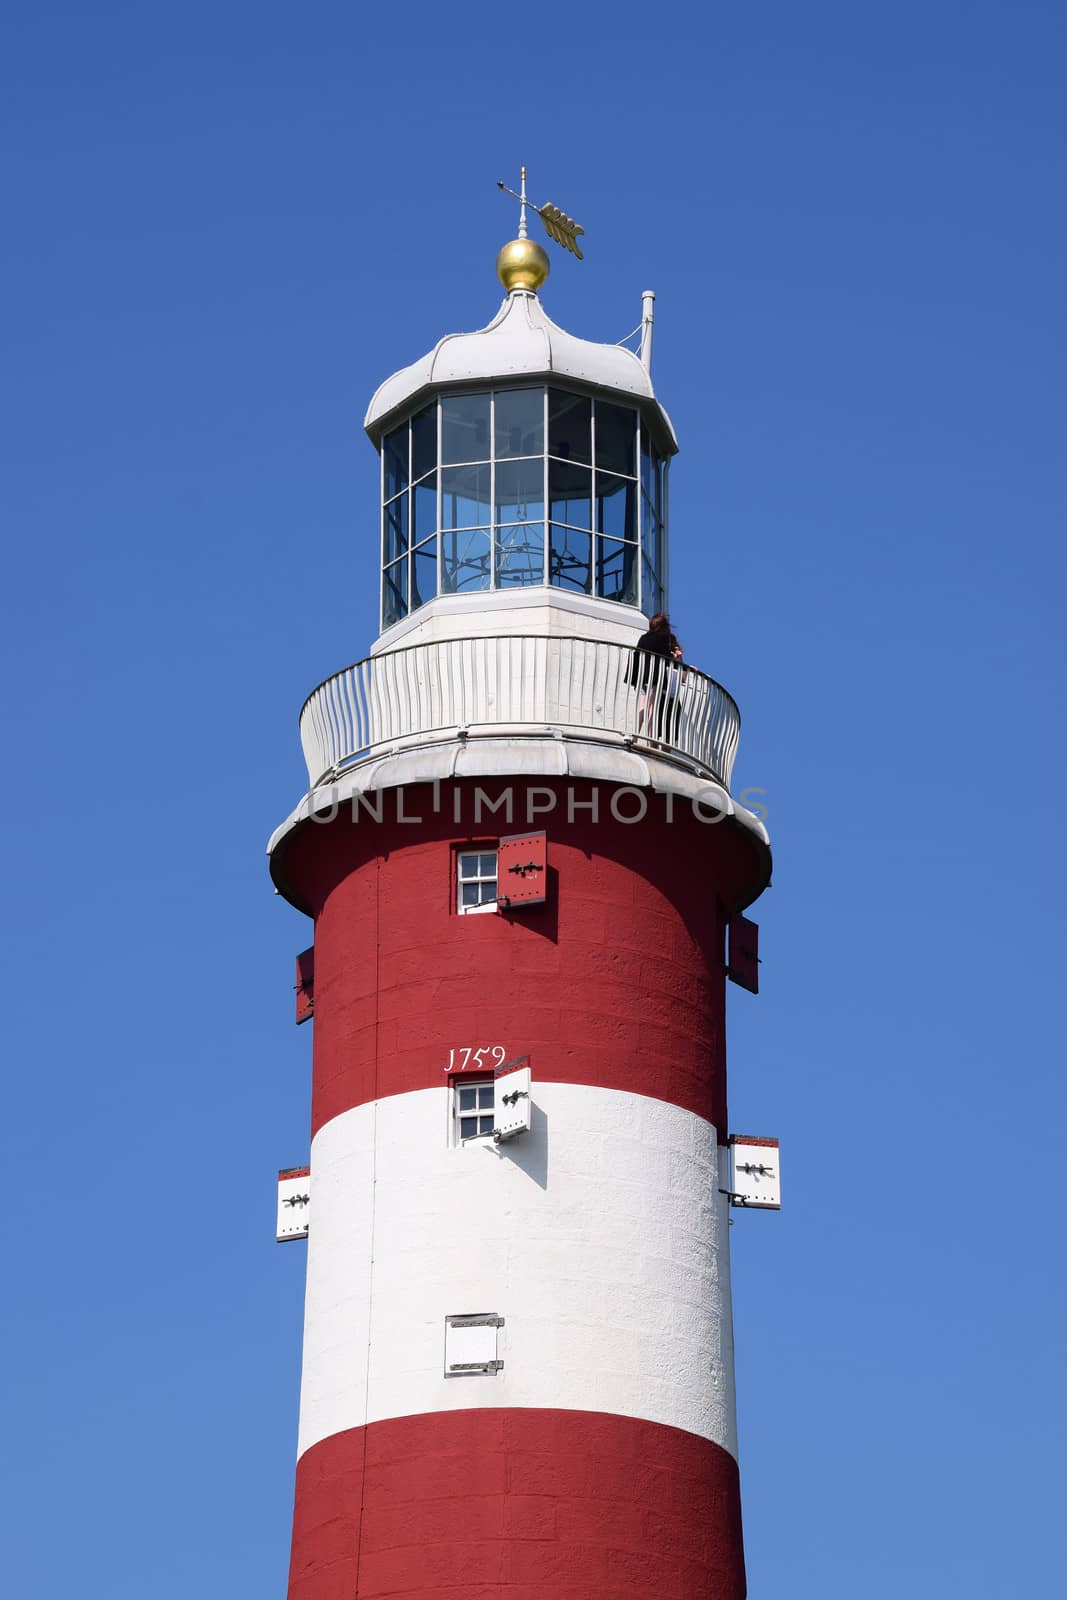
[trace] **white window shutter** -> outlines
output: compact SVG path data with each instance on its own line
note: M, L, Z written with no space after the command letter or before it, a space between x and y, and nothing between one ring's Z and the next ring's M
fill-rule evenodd
M781 1183L778 1139L738 1135L730 1135L730 1189L732 1202L741 1206L766 1209L781 1209Z
M524 1067L497 1077L494 1081L494 1137L498 1140L508 1139L529 1130L531 1126L531 1072L529 1067Z
M278 1242L309 1237L310 1168L304 1167L280 1170L278 1177L278 1190L276 1236Z

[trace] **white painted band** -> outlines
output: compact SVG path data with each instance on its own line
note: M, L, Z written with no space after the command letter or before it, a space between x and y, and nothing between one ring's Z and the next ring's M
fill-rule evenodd
M346 1111L326 1124L314 1138L311 1160L315 1210L309 1241L299 1452L328 1436L371 1421L454 1409L524 1407L601 1411L675 1426L712 1440L736 1456L733 1360L724 1167L712 1125L689 1111L638 1094L534 1080L532 1130L508 1142L474 1141L456 1147L449 1138L450 1092L445 1086L391 1097ZM497 1340L502 1371L458 1381L443 1376L445 1316L494 1312L506 1319Z

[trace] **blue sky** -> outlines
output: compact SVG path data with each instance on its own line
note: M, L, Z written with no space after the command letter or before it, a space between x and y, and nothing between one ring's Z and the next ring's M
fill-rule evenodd
M499 304L492 263L515 218L493 185L528 163L532 188L587 226L586 263L555 254L545 306L577 334L615 341L638 321L642 288L658 290L654 377L683 444L672 478L674 620L689 657L731 688L745 716L737 783L764 787L778 866L761 911L764 994L730 996L733 1126L783 1138L784 1211L738 1217L733 1236L746 1543L753 1600L1050 1593L1063 1570L1062 1014L1063 554L1064 8L1051 3L572 6L373 9L339 4L6 4L0 19L0 106L5 150L3 444L6 918L5 1435L0 1501L9 1591L28 1600L285 1594L300 1351L303 1247L273 1245L273 1172L307 1156L310 1030L292 1027L292 961L308 925L272 894L261 849L303 788L295 713L315 682L366 651L376 631L375 458L359 424L372 389L446 331L483 325Z

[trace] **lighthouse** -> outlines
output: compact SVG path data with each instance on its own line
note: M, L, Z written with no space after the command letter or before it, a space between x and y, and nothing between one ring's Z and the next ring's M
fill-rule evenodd
M724 1021L728 980L756 988L755 926L744 914L770 878L767 831L729 792L740 721L732 696L696 662L647 646L650 618L669 611L669 576L685 584L684 555L669 573L668 481L679 443L651 379L653 295L645 293L636 349L584 340L553 323L541 299L550 260L528 233L524 175L519 234L497 258L505 298L481 331L449 335L377 388L364 423L380 462L380 504L367 507L361 578L380 584L380 633L364 657L319 684L299 715L309 790L269 843L276 889L315 922L297 967L297 1014L314 1029L310 1151L292 1151L279 1181L279 1238L307 1237L307 1280L289 1600L741 1600L745 1593L737 1451L729 1248L730 1206L778 1204L777 1145L730 1135ZM545 229L577 256L580 227L546 205Z

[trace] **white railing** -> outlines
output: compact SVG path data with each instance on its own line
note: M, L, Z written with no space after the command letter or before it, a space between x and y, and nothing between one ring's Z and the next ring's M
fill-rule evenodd
M325 680L307 699L300 715L301 740L313 788L352 765L410 741L421 744L454 739L458 734L531 736L557 730L568 736L673 753L728 786L739 737L740 712L732 698L718 683L690 666L682 672L661 657L613 643L563 636L504 635L431 641L364 659Z

